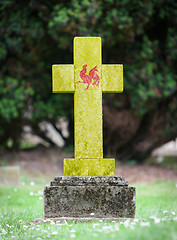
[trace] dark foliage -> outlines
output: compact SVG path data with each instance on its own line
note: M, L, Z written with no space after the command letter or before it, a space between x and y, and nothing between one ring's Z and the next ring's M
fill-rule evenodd
M51 65L55 63L72 63L72 53L73 49L72 42L74 36L101 36L103 43L103 63L124 63L124 82L125 90L123 94L104 94L104 149L106 154L118 155L120 159L133 159L142 160L156 147L176 137L177 133L177 38L176 30L177 26L177 3L172 0L147 0L139 1L124 0L120 1L108 0L85 0L61 1L28 0L24 1L0 0L0 68L0 147L6 147L9 139L13 139L13 147L17 148L23 124L29 124L36 131L41 120L49 120L54 126L58 116L64 116L70 119L70 124L72 131L73 111L73 96L69 94L51 94Z

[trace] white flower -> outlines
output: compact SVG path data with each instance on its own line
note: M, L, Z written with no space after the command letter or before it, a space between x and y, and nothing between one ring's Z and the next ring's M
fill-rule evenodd
M137 222L139 222L139 219L134 219L133 221L136 223Z
M70 236L71 238L75 238L77 236L75 234L71 234Z
M130 220L126 220L124 223L125 228L127 228L129 225Z
M143 226L150 226L150 223L148 222L141 222L140 225Z
M39 200L42 200L43 198L44 197L39 197Z
M108 230L113 231L113 226L103 226L102 229L103 231L107 231Z
M10 196L6 197L9 199L12 197Z
M160 223L160 219L159 218L155 218L154 221L155 224Z
M30 192L30 196L33 196L35 194L32 192Z
M43 192L42 191L38 191L38 195L41 196L39 195L43 196Z
M91 217L92 216L96 215L94 213L90 213Z
M35 184L34 180L33 182L32 180L30 183L31 186L34 186Z
M57 235L58 233L59 232L56 231L52 232L52 235Z
M172 215L176 215L176 213L172 211L171 213Z
M94 227L99 225L99 223L93 223L93 225Z
M6 233L5 229L1 229L2 233L2 234L6 234L7 232Z
M117 223L114 227L114 230L119 231L119 225Z
M168 212L169 211L165 210L163 212L164 214Z
M70 232L76 232L76 230L75 229L71 229Z

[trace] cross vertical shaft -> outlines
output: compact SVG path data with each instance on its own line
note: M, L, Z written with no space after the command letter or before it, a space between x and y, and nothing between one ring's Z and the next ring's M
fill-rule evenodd
M75 84L76 82L74 97L74 108L75 118L74 122L75 132L75 158L103 158L103 152L102 145L103 147L102 132L102 92L100 83L98 87L91 85L88 90L85 90L86 87L83 84L77 83L80 79L80 73L82 69L82 66L87 65L87 71L84 75L88 75L90 70L97 66L98 74L101 78L101 39L97 37L98 38L74 38L74 58Z

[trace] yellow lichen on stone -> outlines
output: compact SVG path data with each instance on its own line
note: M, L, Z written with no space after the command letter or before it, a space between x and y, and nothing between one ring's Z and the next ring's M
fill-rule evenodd
M123 65L119 64L121 65L116 64L114 65L104 65L103 63L102 68L102 89L103 93L111 93L115 92L119 93L123 92Z
M114 176L115 164L115 159L106 159L100 158L102 159L64 159L64 176Z
M74 93L74 128L75 134L74 138L75 146L74 150L75 154L75 159L64 159L64 176L114 176L115 166L115 159L103 159L103 144L102 121L102 92L123 92L123 65L102 65L101 58L101 37L76 37L74 40L74 65L53 65L52 70L53 88L53 92Z
M103 152L102 145L103 147L102 130L102 98L101 83L99 83L99 86L92 85L94 79L86 79L87 82L90 81L90 84L88 88L88 83L83 83L81 70L83 70L83 66L87 65L85 68L86 72L83 73L83 77L88 78L90 70L97 66L97 74L101 79L101 38L97 37L76 37L74 40L74 60L75 82L76 87L74 97L74 109L75 117L74 115L75 143L75 158L103 158Z
M52 68L52 81L53 93L73 93L74 91L74 66L72 65L53 65Z

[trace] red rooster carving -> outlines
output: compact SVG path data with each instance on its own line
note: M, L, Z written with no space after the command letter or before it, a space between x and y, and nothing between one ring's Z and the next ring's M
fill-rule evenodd
M91 84L95 86L99 87L100 79L96 72L99 72L97 68L97 65L92 69L89 71L89 75L86 74L87 70L87 65L84 65L83 68L80 73L80 76L83 81L79 81L76 83L81 83L88 84L86 89L84 90L88 90L90 85ZM92 78L94 82L92 84Z

